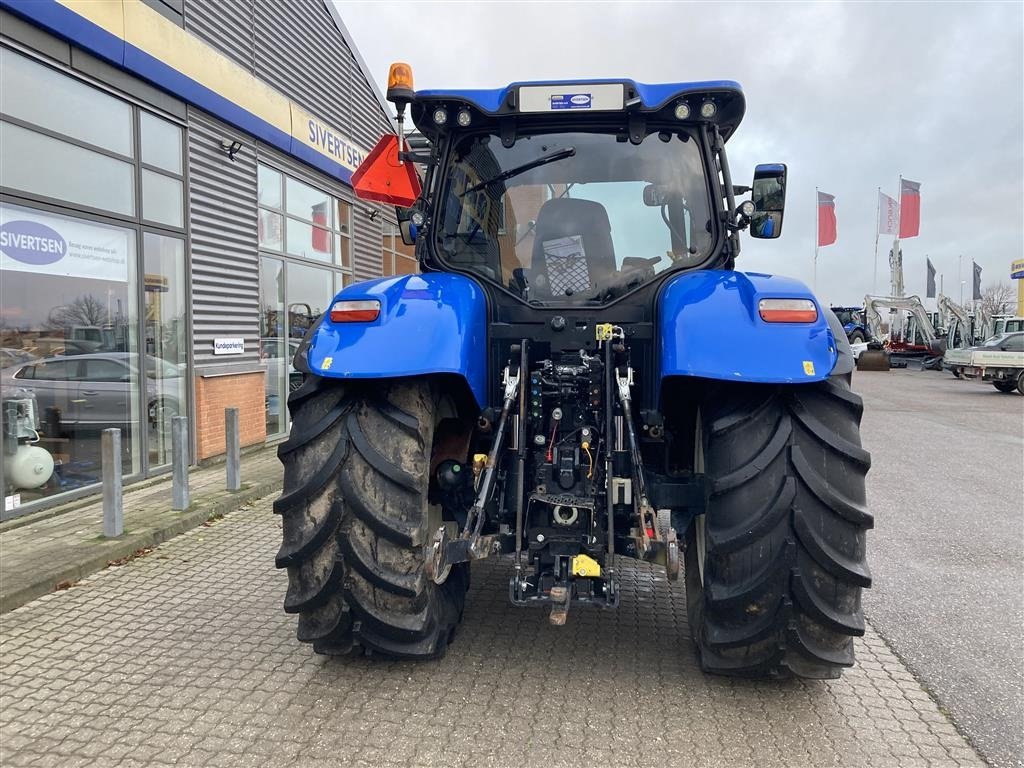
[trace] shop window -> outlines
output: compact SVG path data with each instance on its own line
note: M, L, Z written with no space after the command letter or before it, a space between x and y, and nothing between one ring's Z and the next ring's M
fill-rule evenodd
M260 164L258 168L258 201L260 206L280 210L283 206L282 186L283 178L281 173L264 165Z
M258 219L258 239L260 247L270 250L280 251L284 248L283 218L280 214L272 211L260 209Z
M140 430L144 381L139 374L136 230L4 203L0 208L0 224L5 232L24 236L25 246L0 250L0 347L23 362L13 375L4 369L3 393L5 401L20 399L34 406L19 419L4 411L3 435L18 434L17 440L4 442L5 466L20 452L43 450L53 462L53 470L36 484L18 485L22 481L3 473L4 497L17 497L22 504L98 483L101 477L100 434L108 426L122 430L123 468L127 476L143 470L141 450L146 440Z
M352 204L343 200L337 200L338 227L337 244L336 249L340 265L345 268L352 268Z
M332 261L331 232L326 229L293 219L287 217L286 234L287 252L293 255L316 260L328 262Z
M143 111L140 114L140 131L141 159L144 164L156 167L177 175L182 175L183 133L181 127Z
M260 265L260 357L266 367L265 391L266 429L268 437L285 433L285 408L287 388L287 379L290 365L286 355L286 336L284 302L284 263L279 259L262 257Z
M325 263L333 263L347 271L352 269L353 258L352 231L352 203L334 197L305 183L287 176L261 163L258 167L258 196L260 208L258 216L259 243L262 249Z
M53 199L61 200L128 216L134 215L134 169L132 164L7 122L0 122L0 185L16 190Z
M67 136L77 140L126 157L132 157L132 118L130 105L112 96L8 49L0 49L0 112L8 116Z
M143 219L178 228L183 228L183 181L144 168L141 173L143 198Z
M257 172L259 209L258 228L260 249L264 252L260 267L260 356L266 368L266 431L269 438L285 434L290 427L286 405L288 393L301 385L303 374L295 369L293 360L302 340L326 309L335 293L352 280L352 204L260 163Z
M330 197L326 193L290 177L286 177L286 211L289 215L308 221L328 229L332 226Z

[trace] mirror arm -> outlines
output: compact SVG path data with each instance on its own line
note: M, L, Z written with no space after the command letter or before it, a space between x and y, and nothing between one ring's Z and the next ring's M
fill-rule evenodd
M399 159L423 165L429 165L436 161L432 153L427 153L404 151L399 153Z
M740 247L738 232L742 227L738 225L734 218L736 209L735 196L735 190L732 183L728 160L725 152L724 141L717 125L712 125L713 148L718 158L724 188L726 195L726 208L723 214L723 222L730 233L731 249L733 259L739 253Z

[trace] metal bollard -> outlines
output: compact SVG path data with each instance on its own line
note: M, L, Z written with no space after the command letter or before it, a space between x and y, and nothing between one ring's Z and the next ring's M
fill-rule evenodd
M240 453L239 409L235 407L225 408L226 465L227 483L227 491L237 491L241 489Z
M174 416L171 420L172 470L172 510L183 511L190 506L190 491L188 477L189 454L188 447L188 421L186 416Z
M115 427L102 430L101 440L103 531L105 538L115 538L123 534L122 464L121 449L121 431Z

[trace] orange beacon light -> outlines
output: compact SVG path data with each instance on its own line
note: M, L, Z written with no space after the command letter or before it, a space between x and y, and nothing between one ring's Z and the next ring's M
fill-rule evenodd
M396 62L391 64L389 71L386 96L387 100L395 104L400 111L414 98L413 76L411 66L402 62Z

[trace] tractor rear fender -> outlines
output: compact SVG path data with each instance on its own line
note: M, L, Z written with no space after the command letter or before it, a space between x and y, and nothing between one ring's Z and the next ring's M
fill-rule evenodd
M380 314L375 320L367 322L333 322L328 311L310 334L299 354L305 353L305 367L316 376L341 379L384 379L434 374L453 374L464 379L480 408L487 405L486 364L486 298L481 288L469 278L457 274L428 273L378 279L351 285L342 290L332 301L375 300L380 302Z
M833 374L850 372L853 366L853 355L843 327L832 311L822 307L809 289L797 280L764 274L732 271L706 270L681 275L667 281L661 292L658 308L661 379L677 376L760 383L807 383L821 381ZM759 314L759 301L772 298L809 299L819 308L814 322L765 322Z

